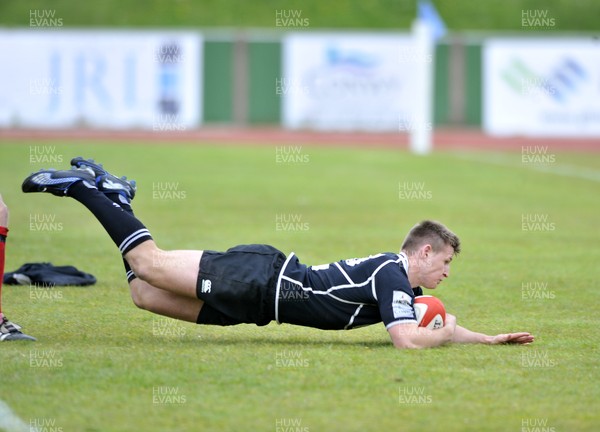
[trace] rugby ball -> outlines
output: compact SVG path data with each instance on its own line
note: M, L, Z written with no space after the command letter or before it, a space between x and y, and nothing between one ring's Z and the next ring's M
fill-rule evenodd
M417 325L420 327L424 327L432 330L440 328L444 326L446 315L445 308L442 302L436 297L430 295L416 296L414 302L414 307L417 319Z

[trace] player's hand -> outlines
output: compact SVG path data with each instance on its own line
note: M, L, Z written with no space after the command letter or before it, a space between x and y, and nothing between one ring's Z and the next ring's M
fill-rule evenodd
M452 315L453 314L446 313L445 327L449 325L453 327L456 327L457 321L456 316Z
M446 313L445 323L444 328L445 329L450 332L451 337L454 333L456 328L457 322L456 318L453 314Z
M527 332L517 332L519 333L501 334L492 337L489 343L493 345L498 344L529 344L534 342L534 336Z

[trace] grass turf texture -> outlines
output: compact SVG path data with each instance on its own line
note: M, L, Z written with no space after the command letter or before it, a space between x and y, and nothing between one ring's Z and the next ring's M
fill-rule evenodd
M448 431L526 430L542 424L557 431L598 430L598 324L597 293L599 182L536 171L520 162L520 154L504 155L503 165L473 162L453 153L438 153L424 159L399 151L301 147L303 164L277 163L275 148L126 143L99 144L34 142L17 144L3 143L0 164L1 193L12 210L6 270L12 270L25 262L50 261L57 265L71 264L98 277L98 284L90 288L54 288L4 287L4 311L39 340L35 343L2 343L0 353L2 368L2 397L25 422L50 422L66 431L187 430L281 430L295 426L307 431L441 430ZM298 254L304 263L317 264L384 251L397 251L406 231L419 220L429 217L443 221L463 239L463 252L452 264L451 277L434 292L465 327L489 333L526 330L538 336L534 345L523 347L458 345L420 351L396 351L381 324L346 332L327 332L286 325L220 327L203 327L161 318L135 308L130 300L117 250L92 216L73 200L42 194L22 195L19 184L29 172L48 166L67 166L71 156L95 157L113 171L138 180L139 188L133 207L163 248L223 249L244 242L264 242ZM566 164L599 172L600 155L555 154L554 170ZM530 214L545 215L555 229L523 231L522 217ZM277 230L277 216L300 217L302 230ZM31 146L50 152L57 163L31 163ZM405 200L407 187L426 191L424 199ZM46 229L35 225L35 218L54 221ZM166 184L180 192L165 200Z
M92 2L79 2L71 0L1 0L0 5L0 26L29 27L33 15L33 25L37 25L35 11L40 13L54 13L54 18L60 19L61 27L181 27L186 28L209 27L257 27L279 30L301 30L306 28L285 24L288 20L276 22L276 14L293 14L301 19L308 19L306 26L310 29L329 28L389 29L393 30L408 29L417 13L417 1L413 0L265 0L258 2L243 0L104 0ZM435 5L450 31L471 30L503 30L527 32L531 30L564 31L598 31L597 17L600 12L600 4L595 0L487 0L483 1L463 0L433 0ZM547 28L535 28L546 24L536 24L533 16L553 19ZM534 28L527 25L527 17L533 24ZM43 22L38 14L37 19Z

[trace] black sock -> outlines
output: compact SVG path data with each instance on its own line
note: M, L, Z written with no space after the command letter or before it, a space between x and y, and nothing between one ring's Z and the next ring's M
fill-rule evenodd
M143 224L119 205L115 203L108 198L101 192L96 189L85 186L84 182L77 182L69 188L68 194L88 208L103 226L123 255L136 246L152 238L149 232Z
M125 198L117 192L113 193L105 193L105 196L109 198L113 202L117 204L125 211L131 215L134 216L130 201ZM130 267L127 261L123 257L123 262L125 270L127 281L129 283L137 277Z
M133 211L129 200L128 200L118 193L105 193L105 197L106 196L113 202L119 205L120 206L127 212L133 216Z
M133 271L131 269L127 261L123 257L123 262L124 264L127 281L129 283L131 283L131 281L137 278L137 277Z

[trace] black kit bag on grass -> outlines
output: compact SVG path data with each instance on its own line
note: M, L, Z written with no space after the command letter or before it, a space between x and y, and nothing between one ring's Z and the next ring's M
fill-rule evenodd
M32 285L45 287L64 286L86 286L96 284L96 279L93 275L83 272L72 266L55 266L50 263L26 263L14 272L6 273L3 279L3 283L9 285Z

